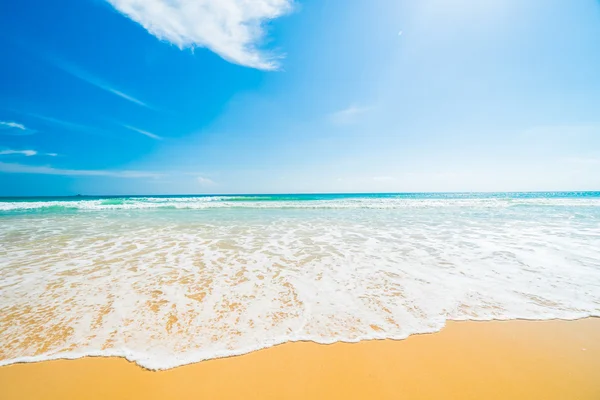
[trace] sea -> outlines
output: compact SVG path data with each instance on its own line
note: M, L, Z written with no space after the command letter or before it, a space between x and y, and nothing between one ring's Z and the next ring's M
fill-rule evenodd
M287 342L312 341L319 343L348 342L376 339L404 339L410 335L437 332L449 321L576 319L600 315L600 192L552 192L544 193L445 193L153 196L121 196L45 198L0 198L0 365L89 356L119 356L156 371L210 359L238 355Z

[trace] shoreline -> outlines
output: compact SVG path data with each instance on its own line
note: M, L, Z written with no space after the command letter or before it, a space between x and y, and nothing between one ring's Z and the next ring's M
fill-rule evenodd
M242 355L208 360L162 371L152 371L119 357L85 357L72 360L58 360L13 364L0 367L0 397L8 399L111 398L135 398L154 399L174 397L203 396L210 398L399 398L469 398L560 399L565 398L600 399L600 318L592 317L574 320L448 321L440 332L412 335L402 340L376 339L350 343L339 342L325 345L312 342L288 342Z
M94 351L87 354L73 354L65 353L53 356L44 356L46 355L20 357L10 361L0 360L0 369L8 366L24 364L40 363L56 361L74 361L82 359L122 359L130 363L134 364L138 367L150 372L158 372L167 371L200 363L209 362L215 360L225 359L245 356L252 353L296 343L313 344L323 346L329 346L339 344L358 344L364 342L376 341L389 342L401 342L415 336L425 336L438 334L447 328L448 324L462 323L479 324L505 322L567 322L594 319L600 320L600 316L592 315L570 318L551 318L545 319L523 318L473 320L469 319L457 320L447 319L444 324L440 329L427 332L420 332L412 333L405 337L398 338L390 337L373 337L353 339L342 338L327 342L325 341L321 342L310 339L291 339L279 342L254 349L242 349L233 353L224 355L217 355L195 361L190 361L178 365L161 368L153 368L145 366L138 361L127 355L116 352L113 354L98 354ZM99 352L107 350L99 350Z

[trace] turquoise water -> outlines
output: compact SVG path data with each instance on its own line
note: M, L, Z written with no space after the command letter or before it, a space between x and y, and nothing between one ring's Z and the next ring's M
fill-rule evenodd
M0 198L0 215L9 215L13 213L34 212L54 213L77 210L162 209L203 209L226 208L321 208L398 208L420 202L424 205L445 205L444 201L451 202L465 201L480 202L504 202L508 205L539 205L546 201L556 201L558 205L561 200L588 201L593 202L600 199L600 192L517 192L513 193L434 193L338 194L272 194L250 195L184 195L162 196L81 196L59 197L22 197Z
M449 320L581 318L600 315L600 192L534 193L354 194L82 197L0 199L0 288L2 312L0 319L0 364L92 355L122 356L151 369L163 369L211 358L240 354L288 341L310 340L322 343L388 338L402 339L412 334L438 331Z

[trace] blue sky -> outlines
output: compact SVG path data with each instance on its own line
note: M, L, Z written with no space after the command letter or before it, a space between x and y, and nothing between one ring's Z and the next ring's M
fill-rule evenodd
M24 0L0 2L0 195L143 194L425 191L600 190L600 3L596 0L405 0L295 0L179 0Z

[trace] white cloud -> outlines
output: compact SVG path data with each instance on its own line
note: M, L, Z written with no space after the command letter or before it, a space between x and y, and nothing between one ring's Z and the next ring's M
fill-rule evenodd
M161 140L164 139L160 136L147 131L143 130L127 125L122 125L124 128L137 132L141 134L149 137L156 140Z
M9 150L0 150L0 155L19 155L30 156L34 156L38 154L38 152L34 150L13 150L7 149Z
M372 109L372 107L360 107L356 105L352 105L347 108L333 113L330 116L331 121L335 124L341 125L350 124L357 122L360 116L366 113Z
M198 182L201 186L210 186L215 185L215 183L214 181L210 179L205 177L200 176L196 178Z
M153 108L141 100L140 100L115 88L114 86L72 64L66 62L55 57L50 57L51 62L56 66L69 74L90 84L140 106L148 108Z
M86 170L66 169L54 168L50 166L35 166L13 163L6 163L0 162L0 172L9 173L37 174L48 175L75 176L99 176L123 178L158 178L164 175L158 173L142 171L122 170Z
M0 129L7 129L12 128L22 130L24 131L28 129L22 124L14 122L6 121L0 121Z
M27 128L24 124L12 121L0 121L0 134L5 135L17 136L30 135L35 133L37 131Z
M23 155L28 157L38 155L55 157L59 155L56 153L39 153L38 151L34 150L20 150L6 149L4 150L0 150L0 155Z
M102 86L98 84L95 85L99 87L118 96L136 104L144 107L151 108L149 105L133 97L113 88L106 86Z
M140 24L150 33L160 39L174 44L181 48L206 47L230 62L245 66L266 70L272 70L278 67L277 62L271 57L262 53L257 49L257 45L264 35L264 23L292 11L293 0L128 0L106 0L119 11L134 21Z

